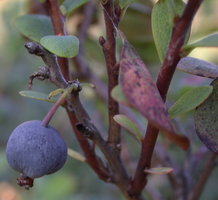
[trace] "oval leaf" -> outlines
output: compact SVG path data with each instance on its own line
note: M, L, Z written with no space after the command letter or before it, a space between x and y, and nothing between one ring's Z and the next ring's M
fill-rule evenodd
M130 105L127 100L123 93L122 89L121 89L120 85L118 85L114 87L111 92L111 95L113 99L122 104L127 106L131 106Z
M40 41L40 44L49 51L56 55L60 57L65 57L70 58L75 56L78 54L79 46L79 41L77 37L73 36L55 36L51 35L53 36L47 36L43 37Z
M78 8L88 2L90 0L66 0L61 4L60 9L63 15L68 15L72 12L77 8Z
M211 34L204 37L190 44L185 45L183 48L183 52L185 55L189 54L192 50L198 47L218 47L218 32Z
M195 75L203 77L211 78L214 79L218 77L218 66L209 62L207 62L203 60L191 57L185 57L181 59L177 65L177 69L184 72Z
M159 0L154 6L152 12L151 20L152 24L152 30L155 43L158 54L161 62L162 62L165 56L170 38L171 38L171 35L174 24L174 20L176 16L181 15L184 9L185 5L183 1L181 0Z
M216 153L218 153L218 103L218 79L217 79L212 82L213 90L212 94L196 109L195 116L195 122L196 132L201 141L207 146L207 148Z
M134 107L155 126L163 131L164 134L172 141L184 149L187 149L189 145L189 141L186 137L175 134L175 131L167 113L167 109L160 95L155 83L152 80L151 76L142 60L140 58L135 51L133 47L129 44L127 40L124 40L124 44L122 50L120 64L120 83L123 91L126 97L130 104Z
M47 35L54 35L52 25L50 18L44 15L24 15L18 17L15 22L16 26L21 33L25 36L34 41L39 42L41 38Z
M97 87L95 85L91 83L87 83L83 82L84 83L80 83L81 87L88 87L94 89Z
M184 93L175 103L174 105L170 107L169 112L170 117L173 118L185 113L194 109L198 106L212 93L213 87L211 86L198 86L200 87L193 88Z
M130 119L127 116L120 114L116 115L113 118L118 124L124 128L129 132L140 142L141 142L142 138L142 134L139 130L136 124Z
M162 175L170 173L173 171L173 168L165 167L158 167L154 168L146 169L143 171L150 174L158 175Z
M25 91L21 91L18 93L22 96L35 99L44 101L54 103L57 101L55 100L48 99L48 95L47 94L35 91L27 90L23 90Z
M73 149L68 148L68 155L73 158L82 162L85 162L86 160L86 158L82 155L76 151L72 150Z

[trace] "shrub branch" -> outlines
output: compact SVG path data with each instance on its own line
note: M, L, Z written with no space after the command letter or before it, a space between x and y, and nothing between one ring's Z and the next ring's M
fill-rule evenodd
M157 86L162 97L164 101L165 101L169 86L173 76L177 64L181 58L180 53L182 47L185 41L185 37L190 29L193 18L201 4L203 0L189 0L181 17L178 16L175 20L175 24L173 29L171 38L165 58L158 76L157 82ZM145 168L150 168L151 164L151 161L154 149L157 139L159 130L153 126L149 122L148 125L147 130L143 140L142 145L140 156L130 191L133 196L137 196L140 194L147 182L147 173L143 173Z
M197 183L191 191L188 197L188 200L198 200L203 191L204 187L207 182L207 181L213 170L216 165L216 164L215 160L216 162L217 154L212 152L211 151L210 156L203 169L197 182Z
M117 114L119 114L119 105L111 96L111 92L113 88L117 85L118 85L119 65L117 65L116 56L116 42L115 33L116 35L115 24L117 27L119 19L118 21L119 16L116 15L114 7L113 0L109 0L105 2L107 3L102 3L102 4L104 15L106 31L106 39L105 39L101 36L99 39L100 44L102 47L104 55L107 68L108 78L108 105L109 125L108 138L108 142L118 153L120 150L120 126L114 121L113 116Z

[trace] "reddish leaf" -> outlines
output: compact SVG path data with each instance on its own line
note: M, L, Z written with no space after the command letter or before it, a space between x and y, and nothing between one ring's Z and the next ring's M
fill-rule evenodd
M155 83L152 80L151 76L143 62L137 54L134 49L128 41L124 39L124 44L122 50L120 64L120 83L124 93L126 97L130 104L134 107L156 127L163 131L164 135L179 146L183 148L183 149L187 149L189 145L188 139L184 136L179 135L175 134L175 131L168 116L167 109L160 95Z

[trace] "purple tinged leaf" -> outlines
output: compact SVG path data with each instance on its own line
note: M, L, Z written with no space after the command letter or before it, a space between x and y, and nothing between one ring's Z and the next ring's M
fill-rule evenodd
M177 65L177 69L184 72L195 75L199 76L204 77L215 79L217 76L218 78L218 66L212 63L199 59L191 57L185 57L181 59Z
M213 152L218 153L218 103L218 78L211 83L213 87L213 91L211 95L196 109L195 116L195 122L196 132L201 141L205 144L205 146Z
M167 112L167 109L160 95L155 83L153 81L150 74L145 65L134 49L129 43L126 39L122 38L124 44L122 50L120 64L120 83L123 91L126 97L130 104L134 107L156 127L160 129L164 134L167 137L174 143L186 150L189 146L189 140L184 136L176 134L173 126Z

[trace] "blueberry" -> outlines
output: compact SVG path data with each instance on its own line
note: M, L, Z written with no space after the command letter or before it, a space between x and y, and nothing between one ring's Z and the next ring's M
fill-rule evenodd
M23 177L28 177L32 179L56 172L65 164L67 157L67 147L57 130L56 130L50 126L46 127L42 125L42 121L38 120L34 120L32 121L28 121L21 124L15 128L9 138L6 149L6 154L8 162L12 168L21 173Z

